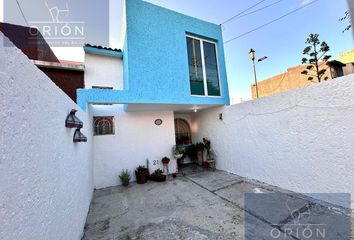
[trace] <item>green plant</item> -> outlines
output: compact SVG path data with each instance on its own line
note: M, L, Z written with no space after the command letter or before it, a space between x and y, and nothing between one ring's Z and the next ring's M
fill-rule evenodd
M137 167L135 171L136 179L138 184L143 184L147 182L148 178L149 172L148 168L147 168L144 166L141 165Z
M198 151L204 151L205 145L204 147L204 143L200 142L195 144L195 149Z
M158 170L155 170L153 174L152 175L152 176L157 177L161 177L163 175L163 171L160 169L156 169Z
M173 153L173 155L177 155L184 154L184 151L182 147L178 145L174 145L172 149Z
M207 151L207 154L210 154L211 146L211 141L206 138L203 138L203 140L204 146Z
M197 150L195 144L191 144L193 145L188 146L186 149L185 153L188 157L194 161L196 158L197 160Z
M324 80L328 80L328 77L324 77L327 69L320 67L327 62L331 57L330 55L326 55L330 50L330 48L325 41L320 42L318 34L310 34L306 41L307 47L303 51L303 55L306 55L302 59L302 64L308 64L305 70L300 73L308 76L308 80L313 81L315 77L318 83Z
M166 177L167 176L163 175L163 171L161 169L157 169L157 171L156 169L152 175L151 173L150 180L158 182L162 182L166 181Z
M140 172L144 172L148 170L145 166L141 165L139 165L136 169L136 171L140 173Z
M122 170L121 174L119 176L120 179L124 186L125 185L129 184L129 183L131 179L130 174L130 170L129 172L126 168L126 170Z

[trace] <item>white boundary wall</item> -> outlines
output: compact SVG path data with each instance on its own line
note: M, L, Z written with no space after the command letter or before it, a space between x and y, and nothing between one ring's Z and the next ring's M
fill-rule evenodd
M354 74L308 87L235 105L208 110L196 114L193 122L194 136L194 142L199 141L204 137L210 138L217 155L217 168L246 177L259 180L274 185L297 192L306 193L349 193L354 194ZM223 113L223 121L219 121L219 113Z
M150 173L159 168L163 168L162 164L160 160L165 156L170 157L169 169L170 173L176 172L177 168L176 161L172 155L172 148L175 144L174 115L172 111L144 112L125 112L122 105L101 106L97 105L94 105L89 108L93 116L114 116L115 128L115 134L111 135L93 136L94 179L95 188L103 188L122 184L118 177L123 169L128 169L131 173L131 181L135 181L135 168L141 165L146 165L146 159L149 159L149 167ZM163 121L162 125L158 126L154 123L157 118Z
M3 35L0 31L0 97L1 101L0 108L0 207L0 239L7 240L49 239L54 240L69 239L77 240L81 239L93 191L93 184L91 152L92 139L91 126L88 114L81 111L77 113L78 117L85 122L82 132L89 138L87 143L73 144L74 129L65 128L65 118L72 108L79 109L79 107L34 65L28 59L21 51L14 47L3 47Z

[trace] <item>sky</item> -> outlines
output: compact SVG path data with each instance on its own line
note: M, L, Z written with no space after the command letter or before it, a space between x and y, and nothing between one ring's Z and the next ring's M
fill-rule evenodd
M330 53L335 60L340 53L353 49L353 41L351 32L341 33L346 26L346 22L339 22L339 18L343 17L345 12L348 8L346 0L319 0L301 10L249 34L239 38L224 45L230 96L234 103L251 99L251 91L250 86L254 82L252 64L248 54L251 48L255 49L257 59L267 55L268 59L257 65L257 77L259 81L286 71L289 67L301 64L302 54L307 36L311 33L319 33L321 41L326 41L331 49ZM147 1L160 6L207 21L220 24L235 15L260 2L259 0L148 0ZM283 0L268 8L241 18L235 19L223 25L223 37L226 41L254 29L314 0ZM110 47L120 47L120 38L123 0L110 0ZM56 55L61 59L83 61L83 51L79 48L54 48ZM280 1L278 0L264 0L263 2L245 13L256 10L265 6ZM20 18L18 24L22 24Z

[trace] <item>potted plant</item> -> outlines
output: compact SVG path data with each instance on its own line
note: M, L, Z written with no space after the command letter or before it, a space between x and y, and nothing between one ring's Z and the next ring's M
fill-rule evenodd
M122 172L119 176L119 177L121 181L123 186L128 186L130 182L131 179L130 174L130 170L129 172L126 168L126 170L122 170Z
M208 161L210 159L211 147L211 141L206 138L203 138L203 141L204 147L207 152L207 157Z
M162 158L161 162L165 165L169 164L170 160L168 157L163 157L165 158Z
M138 166L135 171L136 179L138 184L143 184L147 182L148 180L149 173L148 169L144 166Z
M183 148L181 146L177 145L175 145L172 150L173 152L174 157L175 159L179 159L183 157L184 153Z
M157 182L162 182L166 181L166 177L167 176L163 175L163 171L161 169L157 169L154 173L150 175L150 180Z
M197 154L197 158L199 166L200 165L202 165L203 161L204 147L205 149L204 143L200 142L198 143L196 143L195 146Z

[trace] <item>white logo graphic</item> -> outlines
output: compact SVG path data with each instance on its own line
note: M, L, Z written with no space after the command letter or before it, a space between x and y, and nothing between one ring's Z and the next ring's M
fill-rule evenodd
M42 0L49 13L50 17L45 17L44 21L29 21L32 27L29 34L33 35L33 40L37 42L37 32L32 30L37 28L49 45L64 46L83 46L85 39L85 22L81 21L76 21L68 20L69 14L72 18L72 12L69 6L68 2L60 2L60 0Z
M47 1L48 0L44 0L46 6L49 11L50 14L52 18L52 21L57 23L62 22L59 19L60 16L64 13L67 18L69 15L69 7L67 1L66 4L66 9L60 9L56 6L50 7Z

